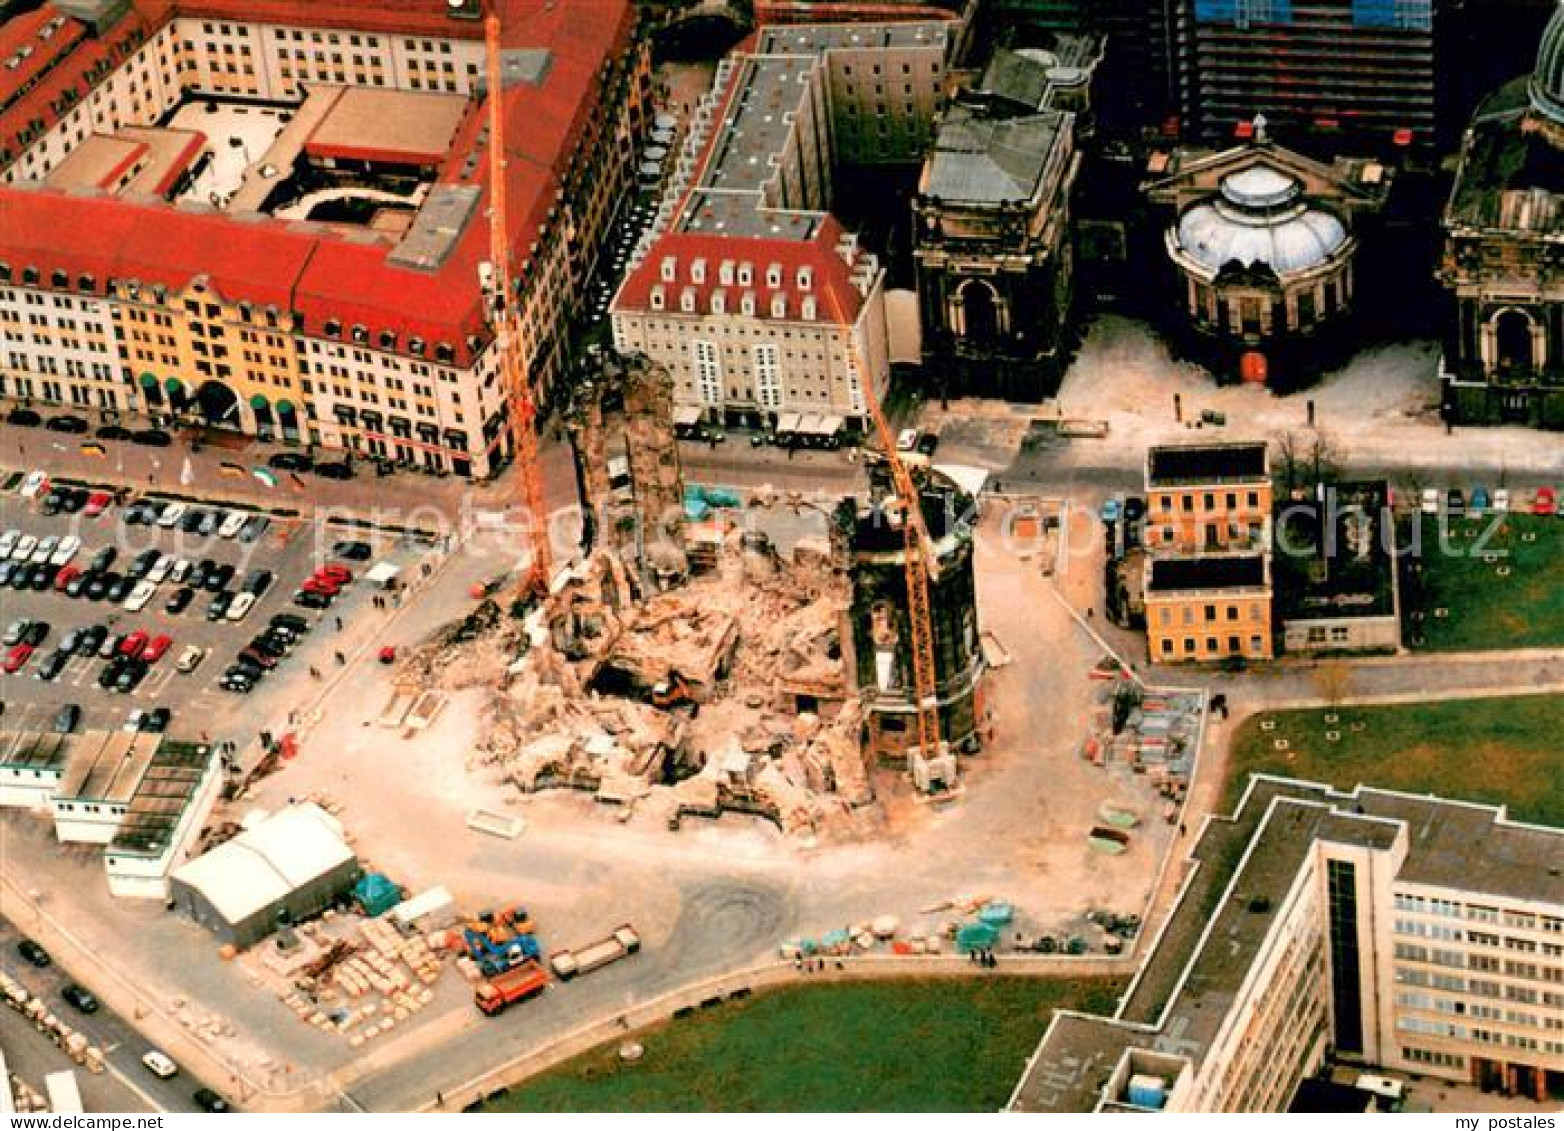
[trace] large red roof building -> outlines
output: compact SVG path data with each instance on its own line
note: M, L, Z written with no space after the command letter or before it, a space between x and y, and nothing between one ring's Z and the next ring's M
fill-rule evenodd
M488 139L480 10L436 0L344 0L325 6L294 0L60 0L4 26L0 50L0 395L109 411L163 414L474 476L490 476L508 455L508 432L480 286L480 267L488 258ZM503 29L509 234L526 361L538 398L546 404L562 374L566 333L617 200L627 191L631 156L648 105L649 71L629 0L498 0ZM163 171L155 147L123 146L140 164L125 168L105 142L102 160L65 161L89 139L156 140L160 129L177 136ZM375 122L370 145L353 147L354 123ZM205 138L193 160L189 138Z

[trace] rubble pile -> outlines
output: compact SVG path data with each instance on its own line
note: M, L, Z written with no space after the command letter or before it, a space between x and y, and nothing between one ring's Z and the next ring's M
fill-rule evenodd
M606 803L634 805L654 796L672 818L737 810L765 815L789 831L812 832L828 819L873 800L861 749L862 716L849 678L847 628L849 580L824 539L804 540L785 561L763 536L733 530L724 535L713 568L655 592L610 549L597 551L556 580L552 593L520 623L507 625L488 608L443 631L411 656L402 678L415 686L487 683L495 689L487 706L489 724L479 757L524 791L563 787L587 790Z

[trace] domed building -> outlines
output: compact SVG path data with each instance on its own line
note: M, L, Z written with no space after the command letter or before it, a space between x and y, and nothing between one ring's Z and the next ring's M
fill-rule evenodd
M1308 378L1321 353L1300 349L1306 343L1316 346L1347 319L1353 307L1359 217L1380 210L1388 187L1389 169L1372 162L1343 160L1329 166L1271 144L1260 121L1251 142L1220 153L1180 150L1153 162L1157 178L1144 186L1149 199L1170 214L1162 238L1193 351L1223 376L1287 386Z
M1442 412L1450 423L1518 423L1564 429L1564 9L1558 8L1542 35L1534 71L1501 89L1480 106L1464 138L1456 179L1443 218L1444 243L1438 275L1449 297L1442 370Z

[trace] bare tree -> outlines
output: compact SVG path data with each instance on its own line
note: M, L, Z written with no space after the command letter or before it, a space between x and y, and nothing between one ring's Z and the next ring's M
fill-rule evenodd
M1336 447L1327 432L1317 428L1277 432L1272 438L1276 459L1275 473L1277 494L1284 499L1293 498L1297 492L1311 493L1316 485L1336 483L1341 477L1341 469Z
M1318 665L1313 676L1316 689L1330 710L1336 711L1347 698L1352 688L1352 669L1344 659L1327 659Z

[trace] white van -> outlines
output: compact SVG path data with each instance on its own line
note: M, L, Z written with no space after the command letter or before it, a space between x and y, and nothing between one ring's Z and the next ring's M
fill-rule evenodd
M143 1055L142 1062L147 1069L160 1078L167 1079L177 1074L178 1066L170 1057L158 1050L152 1049Z
M1386 1076L1371 1074L1360 1074L1355 1081L1355 1087L1360 1090L1372 1093L1378 1098L1378 1106L1384 1111L1398 1111L1405 1098L1405 1083Z
M144 609L156 591L156 583L148 579L143 579L137 583L123 603L123 608L130 612L139 612Z

